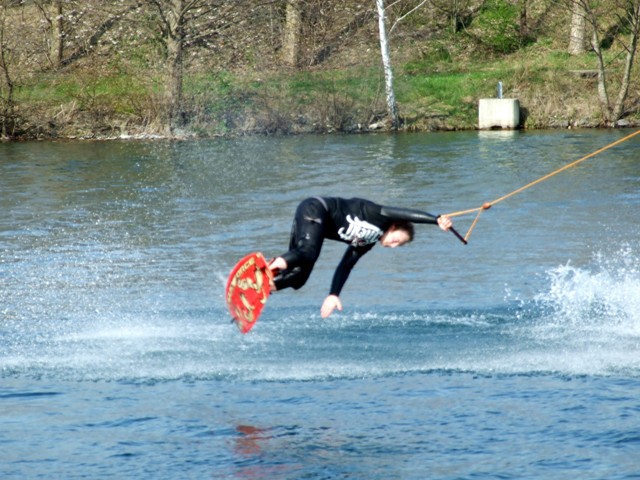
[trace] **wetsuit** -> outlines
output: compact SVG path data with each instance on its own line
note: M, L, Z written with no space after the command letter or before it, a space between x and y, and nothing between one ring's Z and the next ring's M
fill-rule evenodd
M370 250L385 232L393 225L399 222L406 222L430 224L437 224L437 216L416 210L383 206L362 198L310 197L300 203L295 214L290 238L289 251L281 256L287 263L287 269L279 273L274 280L277 291L289 287L299 290L306 282L319 256L324 239L329 239L343 242L349 245L335 272L329 293L338 297L352 269L360 258Z

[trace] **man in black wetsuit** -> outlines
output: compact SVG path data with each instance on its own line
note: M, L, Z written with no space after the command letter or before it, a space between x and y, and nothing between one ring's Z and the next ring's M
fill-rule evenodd
M319 256L324 238L343 242L349 245L334 274L329 296L325 299L321 308L321 317L326 318L336 309L343 310L339 295L352 269L360 258L370 250L378 240L383 246L393 248L404 245L413 239L414 231L413 223L436 224L445 232L452 227L452 221L446 216L435 216L426 212L410 209L383 206L367 200L358 198L345 199L336 197L310 197L301 202L296 211L291 232L289 251L271 261L269 267L275 275L274 286L277 291L288 287L299 289L305 284Z

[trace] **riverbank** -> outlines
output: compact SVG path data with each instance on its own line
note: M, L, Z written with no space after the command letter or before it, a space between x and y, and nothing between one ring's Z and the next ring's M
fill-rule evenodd
M380 68L375 65L367 68L362 67L296 72L239 72L211 75L192 74L185 79L184 121L182 126L169 132L161 120L161 98L152 90L148 90L134 77L109 78L93 80L94 88L102 92L89 99L85 82L92 82L75 68L73 78L64 76L57 79L58 89L48 86L39 101L33 95L25 97L26 121L20 139L188 138L206 138L218 136L317 134L382 132L391 130L381 93L384 89ZM629 113L612 125L604 121L597 95L597 80L591 76L580 76L571 72L591 67L595 59L588 54L575 58L532 47L528 51L489 62L471 64L419 62L408 61L396 67L395 86L401 122L400 131L445 131L478 129L478 103L481 98L495 98L498 81L504 85L504 98L518 98L521 108L521 129L567 128L640 127L640 116L633 106L638 104L639 90L630 91ZM528 61L528 55L548 60Z
M169 129L166 122L167 110L162 81L164 72L159 64L149 65L121 59L119 64L96 65L96 58L88 58L56 72L44 71L37 73L16 91L16 139L208 138L221 136L318 134L383 132L392 130L386 112L382 66L373 31L358 42L337 50L320 66L292 69L283 68L266 57L249 64L220 63L213 70L209 63L192 63L184 71L183 99L178 126ZM520 129L640 127L640 90L634 82L629 90L622 118L613 122L607 121L598 96L597 58L591 51L578 56L566 53L566 36L548 34L507 54L499 54L467 38L425 40L415 35L394 37L392 54L395 92L398 104L401 131L453 131L478 129L478 101L483 98L496 98L497 83L502 81L504 98L518 98L521 108ZM615 99L620 88L624 47L616 41L606 52L609 96ZM633 71L633 79L639 75L637 65Z

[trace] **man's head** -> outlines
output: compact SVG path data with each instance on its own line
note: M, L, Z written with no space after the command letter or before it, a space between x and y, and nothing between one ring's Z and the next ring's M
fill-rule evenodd
M385 247L393 248L401 246L412 241L413 240L415 231L414 226L411 222L397 222L387 229L380 239L380 243Z

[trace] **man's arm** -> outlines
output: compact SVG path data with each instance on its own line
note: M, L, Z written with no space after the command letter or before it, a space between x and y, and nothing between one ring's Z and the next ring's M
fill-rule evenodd
M339 296L341 291L349 276L351 271L360 258L372 248L375 244L371 244L364 247L357 247L349 246L347 249L334 274L329 295L325 300L321 308L321 314L322 318L328 317L335 309L342 310L342 305Z
M442 215L436 216L427 212L411 209L384 206L381 209L381 214L386 217L395 220L400 220L422 224L437 224L442 230L447 231L452 227L452 223L449 217Z
M341 291L349 276L351 271L361 257L371 249L375 244L371 244L363 247L357 247L349 246L346 251L337 267L333 277L330 292L331 295L339 296Z
M423 211L411 209L385 206L382 206L380 213L384 216L393 220L400 220L422 224L437 224L438 216Z

